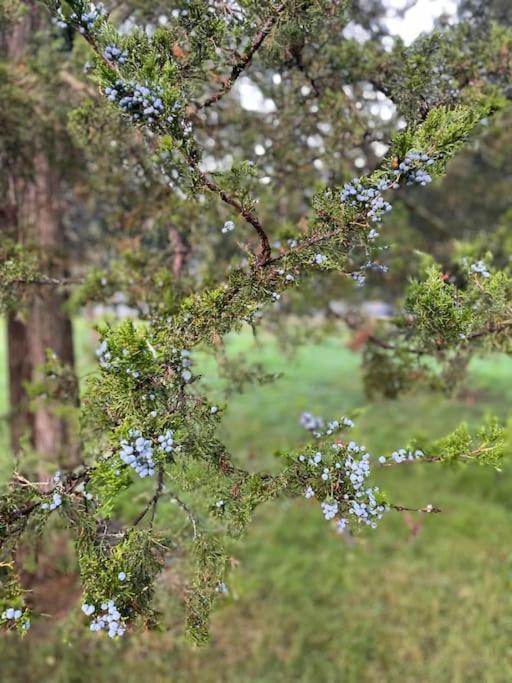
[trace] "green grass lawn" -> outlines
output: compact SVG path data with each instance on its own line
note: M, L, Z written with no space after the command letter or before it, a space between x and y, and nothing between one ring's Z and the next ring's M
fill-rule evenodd
M258 683L290 682L325 683L492 683L512 681L512 467L500 474L476 467L453 471L428 464L382 471L378 479L397 503L416 506L432 503L444 508L443 514L405 520L399 513L389 513L376 531L366 530L349 544L324 521L317 503L305 501L279 501L260 508L244 541L235 547L233 569L229 578L230 595L213 615L211 644L199 650L185 643L180 628L180 609L171 595L173 568L169 566L158 595L168 632L131 634L116 644L78 629L79 618L35 632L21 643L10 638L0 644L0 681L75 683L89 682ZM363 394L358 356L347 350L342 336L305 348L292 359L281 354L272 340L266 339L255 352L249 335L241 335L228 344L229 353L244 353L285 375L274 385L250 388L243 394L232 397L222 432L236 459L253 468L276 468L273 450L300 443L304 435L296 420L303 409L332 418L363 405L366 409L355 425L354 438L362 440L374 454L391 451L417 434L442 435L464 419L474 425L490 411L506 418L512 401L512 359L503 357L473 362L468 397L460 401L426 393L368 404ZM81 371L86 372L90 364L92 339L81 331L78 345ZM216 393L221 386L208 359L202 359L206 381ZM5 388L2 384L0 406L5 406Z

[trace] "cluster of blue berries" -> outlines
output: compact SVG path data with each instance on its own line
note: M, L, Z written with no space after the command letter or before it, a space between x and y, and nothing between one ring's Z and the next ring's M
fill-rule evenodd
M142 478L150 477L154 476L155 472L154 444L150 439L144 438L140 430L134 429L130 429L129 434L130 440L123 439L120 444L121 449L118 455L124 464L130 467ZM180 447L175 442L173 430L168 429L165 433L158 436L156 448L166 454L179 450Z
M155 463L153 457L153 447L151 441L144 438L139 430L132 429L129 431L130 441L125 440L121 441L121 450L119 454L121 460L130 467L142 478L154 476L155 470Z
M173 357L172 364L178 374L182 380L186 383L190 382L193 376L191 370L192 362L190 358L190 352L187 350L183 350L173 349Z
M88 32L92 29L98 18L106 16L107 12L103 3L98 3L97 6L94 2L90 2L87 8L83 7L81 14L79 15L74 12L70 15L70 21L78 26L79 31L82 33ZM67 26L67 22L61 10L59 16L59 21L63 23Z
M474 274L479 275L485 278L490 278L490 273L485 263L481 260L474 263L470 267L470 272Z
M46 502L41 505L41 509L52 511L56 509L61 506L62 502L62 475L60 471L57 471L53 477L53 481L57 490L54 490L52 495L51 502Z
M365 187L361 179L357 178L344 185L341 194L342 201L356 207L363 208L370 220L378 223L382 221L383 217L392 210L392 205L384 199L383 194L386 190L399 188L399 179L404 178L407 185L417 184L424 186L432 182L432 178L425 168L434 164L434 160L428 154L411 149L406 155L404 159L393 172L394 179L379 179L374 186ZM368 236L368 240L374 240L380 234L372 228Z
M1 618L5 620L18 620L22 617L23 613L22 609L16 608L8 608L1 614Z
M153 123L163 115L165 108L162 97L163 93L162 87L158 85L149 86L140 84L134 81L126 82L122 80L118 79L113 86L105 88L105 93L109 101L117 103L122 110L131 117L132 121L144 121L149 123Z
M392 205L383 198L382 192L390 188L388 184L385 180L379 180L375 187L371 187L365 188L360 179L353 179L350 183L346 183L343 188L341 195L342 201L354 206L362 206L366 212L369 219L375 222L381 222L384 215L392 210Z
M389 271L389 267L387 265L375 262L376 261L368 261L364 266L363 268L367 271L372 271L380 273L385 273Z
M379 490L378 487L372 487L364 488L366 481L370 474L370 456L366 451L365 447L358 445L352 441L347 445L347 454L343 466L346 475L354 490L354 494L352 498L347 494L343 497L347 500L350 500L349 513L354 515L360 523L366 524L374 528L376 527L376 521L381 519L386 507L378 502L376 496Z
M360 271L355 271L350 274L351 277L355 282L357 286L361 287L365 284L366 280L366 275Z
M344 417L339 420L331 420L325 425L324 419L320 416L315 416L309 412L303 412L299 419L300 424L317 438L324 436L329 436L338 431L344 428L352 428L354 424L353 420L347 417Z
M308 477L315 477L320 497L324 499L320 504L325 520L332 520L343 512L347 515L353 515L356 520L374 528L387 510L386 506L378 500L378 487L368 487L366 483L370 473L370 456L364 447L350 440L349 444L333 443L330 453L315 452L308 456L301 454L298 459L308 470ZM308 499L317 495L312 485L308 484L303 495ZM343 531L348 523L347 517L338 517L337 522L338 530Z
M430 158L428 154L413 150L410 150L406 155L405 159L399 164L398 169L394 170L395 176L399 176L405 178L407 186L417 184L424 186L432 182L432 178L422 166L430 166L434 163L434 159Z
M363 523L375 529L377 525L376 520L382 519L383 514L386 510L386 507L378 502L375 495L378 491L378 487L371 487L364 490L364 500L352 500L349 509L349 513L355 515L360 523Z
M361 287L366 283L366 273L369 271L380 273L385 273L389 272L389 266L373 261L368 261L367 263L361 266L359 270L350 272L351 279L356 283L356 286Z
M61 506L62 502L62 498L59 492L54 492L50 503L45 502L41 506L42 509L52 511Z
M306 429L313 432L322 429L324 425L324 419L319 416L315 416L309 412L303 412L299 419L300 424Z
M98 359L100 367L106 370L119 371L123 368L123 363L120 358L113 358L112 352L109 349L107 342L104 339L96 351L96 355ZM125 370L126 375L134 379L138 379L140 376L140 371L127 366ZM128 349L124 348L122 351L123 358L127 358L130 354Z
M310 486L308 486L305 490L304 495L306 499L309 499L315 496L315 494L314 489Z
M335 501L330 502L326 500L320 504L324 515L324 518L328 521L334 518L338 513L338 503Z
M18 607L9 607L1 613L0 618L7 627L21 627L22 630L26 631L30 629L31 623L26 612Z
M351 428L355 425L352 419L347 417L344 417L339 421L336 420L328 422L326 435L330 435L336 430L342 428Z
M399 449L398 451L394 451L388 459L397 464L400 464L406 461L413 461L418 460L424 457L424 453L418 449L414 451L408 451L405 449ZM385 456L380 456L378 460L380 464L384 464L389 461Z
M101 611L93 620L90 625L90 631L99 631L103 630L108 631L108 637L113 638L124 635L126 627L116 606L112 599L101 604ZM86 603L82 605L82 611L86 616L90 616L97 611L94 605Z
M162 435L158 436L158 440L159 446L165 453L169 453L173 452L174 448L174 433L172 430L168 430Z
M324 255L320 253L317 253L313 258L313 263L317 265L323 265L327 260L327 256Z
M234 230L235 229L235 225L233 221L229 220L224 223L224 224L221 230L221 233L225 234Z
M103 55L108 61L117 63L121 65L125 64L128 58L128 54L125 50L121 50L121 49L114 45L108 45L104 50Z

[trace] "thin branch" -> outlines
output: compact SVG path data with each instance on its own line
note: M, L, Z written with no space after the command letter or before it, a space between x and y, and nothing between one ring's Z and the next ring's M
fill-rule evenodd
M156 514L156 510L160 496L162 495L163 487L164 469L162 465L158 469L158 473L157 488L154 496L153 497L151 516L151 525L152 527Z
M402 346L395 344L389 343L378 337L370 333L366 338L368 342L383 349L393 351L401 351L420 356L429 354L429 350L424 348L415 348ZM462 341L471 341L495 334L498 334L512 327L512 320L508 320L470 334ZM346 316L341 316L347 327L354 331L359 329L356 323L352 321ZM441 351L443 347L437 346L436 349Z
M164 472L163 467L160 466L158 472L158 478L156 487L155 492L146 505L133 522L132 526L137 526L144 518L151 508L151 525L153 524L156 512L156 508L159 500L162 495L163 491L163 478Z
M229 205L237 211L254 229L259 237L261 248L257 260L260 266L265 265L270 260L271 254L271 248L269 239L261 223L258 218L253 212L246 208L236 199L227 193L212 179L205 173L198 168L197 164L189 160L193 169L198 175L204 187L208 189L219 196L223 202Z
M326 233L322 233L309 237L298 242L297 246L284 251L278 255L271 257L270 254L268 259L261 263L262 266L271 266L281 261L289 255L294 254L310 247L321 243L332 238L341 231L337 228L337 229Z
M197 521L193 514L186 504L174 493L170 491L171 498L171 502L175 503L188 517L193 529L193 538L195 539L197 536Z
M10 285L30 286L28 285L45 285L62 286L78 284L83 284L83 280L65 279L61 279L45 277L38 279L28 279L26 280L22 279L18 279L10 281Z
M220 90L213 94L197 107L198 110L207 108L219 101L223 97L231 90L235 82L251 62L255 54L270 34L277 23L280 15L286 9L286 3L283 2L274 9L272 14L266 20L261 29L243 54L233 66L229 77Z
M318 99L321 95L321 92L316 80L310 75L306 66L303 61L301 51L295 51L293 54L294 61L297 68L303 75L312 88L314 94Z
M64 494L69 495L74 492L77 487L82 483L87 482L90 474L90 467L83 467L80 471L70 474L61 480L61 489L54 488L46 492L48 496L56 490L62 490ZM43 500L39 500L31 503L25 507L18 509L2 518L2 523L9 525L20 519L26 518L26 521L32 513L41 506ZM40 482L31 482L16 472L12 477L20 486L26 488L28 487L37 490L38 486L45 485Z
M456 454L448 459L442 456L433 456L421 457L411 460L407 459L400 462L390 461L380 464L380 467L399 467L403 465L412 464L438 463L441 462L451 462L455 460L473 460L480 455L494 451L494 446L483 447L483 446L470 451Z
M433 514L441 513L443 509L429 505L419 508L412 508L404 506L398 505L392 505L391 508L396 511L401 512L407 511L408 512L435 513Z
M422 457L416 458L412 460L407 459L401 462L387 461L379 465L381 467L399 467L403 465L421 464L430 463L435 463L442 462L443 459L439 456L432 456L430 457ZM458 457L464 457L462 454Z
M507 329L512 327L512 320L508 320L496 325L480 331L471 334L467 336L468 341L469 340L477 339L487 335L499 333L504 331Z

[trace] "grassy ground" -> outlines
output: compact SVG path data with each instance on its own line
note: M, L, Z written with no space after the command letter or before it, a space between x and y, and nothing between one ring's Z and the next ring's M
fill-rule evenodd
M12 639L0 643L1 681L88 683L145 681L182 683L270 683L286 681L329 683L504 683L512 680L512 469L508 466L501 475L475 467L455 471L420 465L382 473L381 481L397 503L412 504L436 503L446 511L441 515L412 520L390 513L377 530L365 532L350 544L334 533L323 519L317 505L302 501L273 503L259 510L244 542L237 547L229 583L231 595L213 616L212 642L204 649L193 649L183 641L176 605L169 595L169 579L160 592L162 609L171 628L161 634L131 634L117 644L82 632L73 622L56 628L51 624L20 643ZM358 357L346 349L341 338L305 348L293 360L280 354L274 344L266 342L257 353L249 349L249 337L240 337L229 344L232 352L246 351L285 376L275 385L251 389L231 402L223 434L238 459L256 467L273 467L273 450L300 441L302 434L296 419L303 409L331 417L365 404L358 368ZM501 358L472 364L471 392L465 400L448 400L435 395L416 395L370 405L356 424L356 435L376 454L400 447L409 438L420 433L441 435L466 418L471 425L490 411L506 417L512 398L512 360ZM89 338L80 334L80 357L84 369ZM218 388L210 363L205 362L206 379ZM5 405L4 392L0 390L0 406Z

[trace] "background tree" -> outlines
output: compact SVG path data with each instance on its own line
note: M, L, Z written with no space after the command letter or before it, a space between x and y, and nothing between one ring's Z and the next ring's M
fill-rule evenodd
M8 320L9 369L11 414L11 445L14 452L18 450L21 438L26 432L35 450L57 457L66 449L71 462L69 428L64 419L43 407L32 412L25 385L36 379L36 372L45 362L47 349L51 349L63 362L73 366L73 346L71 322L64 310L65 296L52 285L51 278L63 279L67 276L64 215L66 202L65 173L73 163L73 152L66 134L66 108L62 106L63 95L59 76L51 76L64 45L60 43L58 51L44 42L50 38L46 27L48 23L46 13L36 2L18 7L8 4L3 8L2 55L2 95L5 104L2 124L2 184L5 201L2 212L3 256L7 262L22 249L36 253L48 282L28 287L25 309L21 312L15 309L16 299L22 288L14 271L9 296L11 305Z

